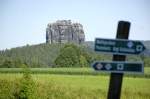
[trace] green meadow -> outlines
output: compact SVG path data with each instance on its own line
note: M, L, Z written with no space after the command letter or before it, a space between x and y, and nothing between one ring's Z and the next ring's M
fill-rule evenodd
M0 99L20 99L20 97L26 99L105 99L107 98L107 94L109 81L109 74L101 73L95 73L92 69L88 68L68 68L70 69L64 68L42 68L32 68L29 73L25 74L23 73L22 69L12 68L7 69L5 68L1 68L0 71ZM121 97L121 99L150 99L150 81L149 77L139 76L125 75L123 82ZM149 75L150 73L150 69L146 67L145 72L145 74ZM53 72L57 72L58 73L53 73ZM24 76L24 75L28 75L29 76Z

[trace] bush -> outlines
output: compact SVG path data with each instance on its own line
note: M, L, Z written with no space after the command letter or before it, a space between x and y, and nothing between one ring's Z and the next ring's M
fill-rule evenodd
M83 67L87 67L88 65L88 63L85 57L81 55L80 56L80 66Z
M34 98L35 90L35 85L34 81L33 81L30 73L31 73L30 69L26 67L28 66L24 65L23 64L24 69L23 67L24 71L23 76L20 81L20 87L19 85L20 89L18 95L19 99L34 99L35 97Z
M89 66L88 62L90 62L90 57L89 55L82 50L83 49L73 44L66 44L60 51L60 53L57 58L56 57L55 63L57 67L82 67Z

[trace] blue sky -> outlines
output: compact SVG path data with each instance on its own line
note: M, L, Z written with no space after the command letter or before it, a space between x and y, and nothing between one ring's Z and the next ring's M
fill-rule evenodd
M131 23L130 35L129 39L136 40L150 40L150 0L0 0L0 49L4 49L9 48L21 46L28 44L30 45L35 44L44 43L45 41L45 35L46 27L48 23L54 22L57 20L65 19L69 19L73 21L74 22L78 22L82 24L85 32L86 41L94 41L95 37L108 38L115 38L117 26L118 21L121 20L130 21Z

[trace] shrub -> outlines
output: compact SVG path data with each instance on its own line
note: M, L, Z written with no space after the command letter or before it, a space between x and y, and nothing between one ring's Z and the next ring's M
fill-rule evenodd
M26 67L28 66L24 65L22 66L24 67L23 70L24 68L23 76L20 81L20 89L18 95L19 99L34 99L35 97L34 98L35 94L34 96L35 92L35 85L34 81L33 81L30 73L31 73L30 69Z

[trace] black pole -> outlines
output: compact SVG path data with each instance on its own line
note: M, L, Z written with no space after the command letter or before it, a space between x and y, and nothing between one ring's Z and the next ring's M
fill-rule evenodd
M111 73L111 75L109 85L109 89L107 99L120 99L121 89L122 85L123 73ZM130 26L130 22L124 21L119 21L117 31L116 39L128 39L129 35ZM124 55L113 55L113 61L124 61L126 60L126 56Z

